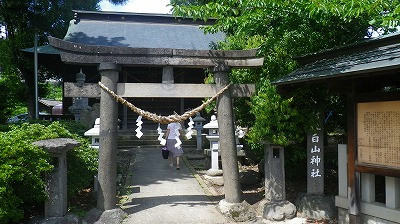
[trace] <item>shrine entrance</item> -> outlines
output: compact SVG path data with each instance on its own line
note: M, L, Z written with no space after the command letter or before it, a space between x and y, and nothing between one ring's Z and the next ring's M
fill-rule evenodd
M215 50L188 50L160 48L141 48L98 46L74 43L59 39L50 37L49 42L51 46L59 50L63 62L68 64L97 65L101 78L101 83L111 91L122 97L129 97L146 98L150 97L165 98L202 98L215 96L220 90L217 101L217 111L219 119L219 127L222 164L224 168L225 190L225 200L229 203L241 203L241 196L235 139L232 105L232 97L247 97L255 91L255 86L250 84L230 85L229 74L231 68L251 68L263 66L263 58L256 58L256 50L221 51ZM117 102L110 93L96 84L90 84L64 83L64 97L86 97L91 98L100 96L100 117L101 121L100 132L99 166L98 171L99 190L97 201L97 208L104 211L116 208L116 183L117 173L116 166L118 107ZM163 66L163 74L162 83L118 83L118 75L121 68L128 66ZM212 72L216 84L173 84L173 67L184 67L207 68ZM224 87L228 90L221 91Z

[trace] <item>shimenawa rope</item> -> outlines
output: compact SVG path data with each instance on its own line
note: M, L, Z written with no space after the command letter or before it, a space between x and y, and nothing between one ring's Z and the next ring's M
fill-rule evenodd
M118 101L129 108L134 112L151 121L162 124L168 124L174 122L178 122L183 121L193 116L198 112L202 110L214 100L221 94L230 87L231 84L229 84L217 92L217 94L210 98L205 102L203 104L192 110L188 111L181 115L176 114L167 116L160 116L150 112L142 110L115 93L103 84L99 82L100 87L102 88L111 95Z

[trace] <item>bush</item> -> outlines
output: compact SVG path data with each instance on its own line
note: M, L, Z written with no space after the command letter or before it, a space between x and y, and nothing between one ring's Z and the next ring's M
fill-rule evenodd
M66 129L67 125L57 122L45 124L32 124L24 123L20 125L12 125L10 131L4 132L0 132L0 201L0 223L16 222L22 219L25 211L35 205L43 204L46 198L43 174L51 170L50 158L46 152L39 148L32 145L32 142L39 140L63 137L77 139L81 144L81 146L69 151L67 156L68 172L68 196L73 196L80 190L88 186L92 181L97 169L97 150L91 148L87 139L82 138Z

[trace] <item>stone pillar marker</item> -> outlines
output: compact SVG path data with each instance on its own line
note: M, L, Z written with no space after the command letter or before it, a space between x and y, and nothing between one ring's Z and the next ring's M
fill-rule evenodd
M47 185L46 190L49 196L49 197L45 204L45 218L56 217L62 219L62 217L66 215L67 209L67 166L66 155L69 150L80 145L80 143L74 139L64 138L55 138L57 139L52 139L37 141L32 143L32 144L42 148L49 153L51 157L56 157L57 161L51 173L46 174L46 179Z
M284 155L284 148L281 146L266 144L264 153L265 165L265 198L259 205L259 211L265 219L273 221L282 221L286 219L291 219L295 217L296 213L296 208L293 204L286 200L285 183Z
M250 206L246 201L242 201L241 195L242 193L240 188L238 163L235 136L235 131L233 119L232 101L231 92L229 91L225 91L217 98L217 108L219 132L220 139L219 146L221 155L223 172L224 183L225 199L221 200L218 205L218 209L222 214L239 222L253 219L255 215L251 210ZM217 89L221 89L229 84L229 77L230 67L221 63L216 66L211 68L211 71L214 75L215 82L217 86Z
M322 127L324 123L323 118L320 118L320 126L317 130L313 132L309 132L307 136L307 194L299 200L298 207L298 217L310 218L316 220L320 220L325 219L329 220L335 218L336 209L333 198L324 196L324 132Z
M97 203L97 208L102 211L107 210L115 209L117 201L116 195L117 195L116 189L117 173L117 143L118 107L117 103L112 96L102 89L101 91L100 108L100 118L101 122L100 127L100 139L99 158L98 177L99 185ZM119 66L114 63L100 63L98 67L101 77L101 82L111 90L116 92L118 79Z
M324 195L324 140L323 131L320 127L316 132L312 133L308 133L307 138L307 194L315 194Z
M276 202L284 201L286 199L285 184L285 180L284 157L284 151L283 147L279 146L267 145L265 149L265 154L264 152L265 160L267 163L265 167L265 198L267 201Z

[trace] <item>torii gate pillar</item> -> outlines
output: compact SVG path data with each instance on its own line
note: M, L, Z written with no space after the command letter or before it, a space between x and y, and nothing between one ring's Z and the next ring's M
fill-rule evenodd
M225 196L225 200L229 203L241 203L241 193L239 179L239 171L237 161L237 155L233 117L232 102L231 91L225 91L218 97L217 104L218 124L219 128L220 142L219 140L223 171ZM219 64L211 69L214 75L215 81L218 89L222 89L229 84L229 77L230 67L224 64Z
M100 110L100 142L98 168L98 177L99 187L97 199L97 208L102 211L114 209L116 208L117 198L116 186L117 172L117 147L118 105L111 95L101 89ZM98 67L101 77L101 82L109 88L110 90L117 91L117 87L119 67L116 63L100 63Z
M217 208L223 215L232 219L238 222L242 222L250 220L255 217L255 215L250 206L246 201L242 201L242 195L240 187L236 144L233 118L232 101L231 90L225 91L218 97L217 102L218 124L220 138L219 147L221 155L224 181L225 198L218 203ZM223 63L211 68L211 72L213 73L217 88L219 90L229 84L229 77L230 67Z

